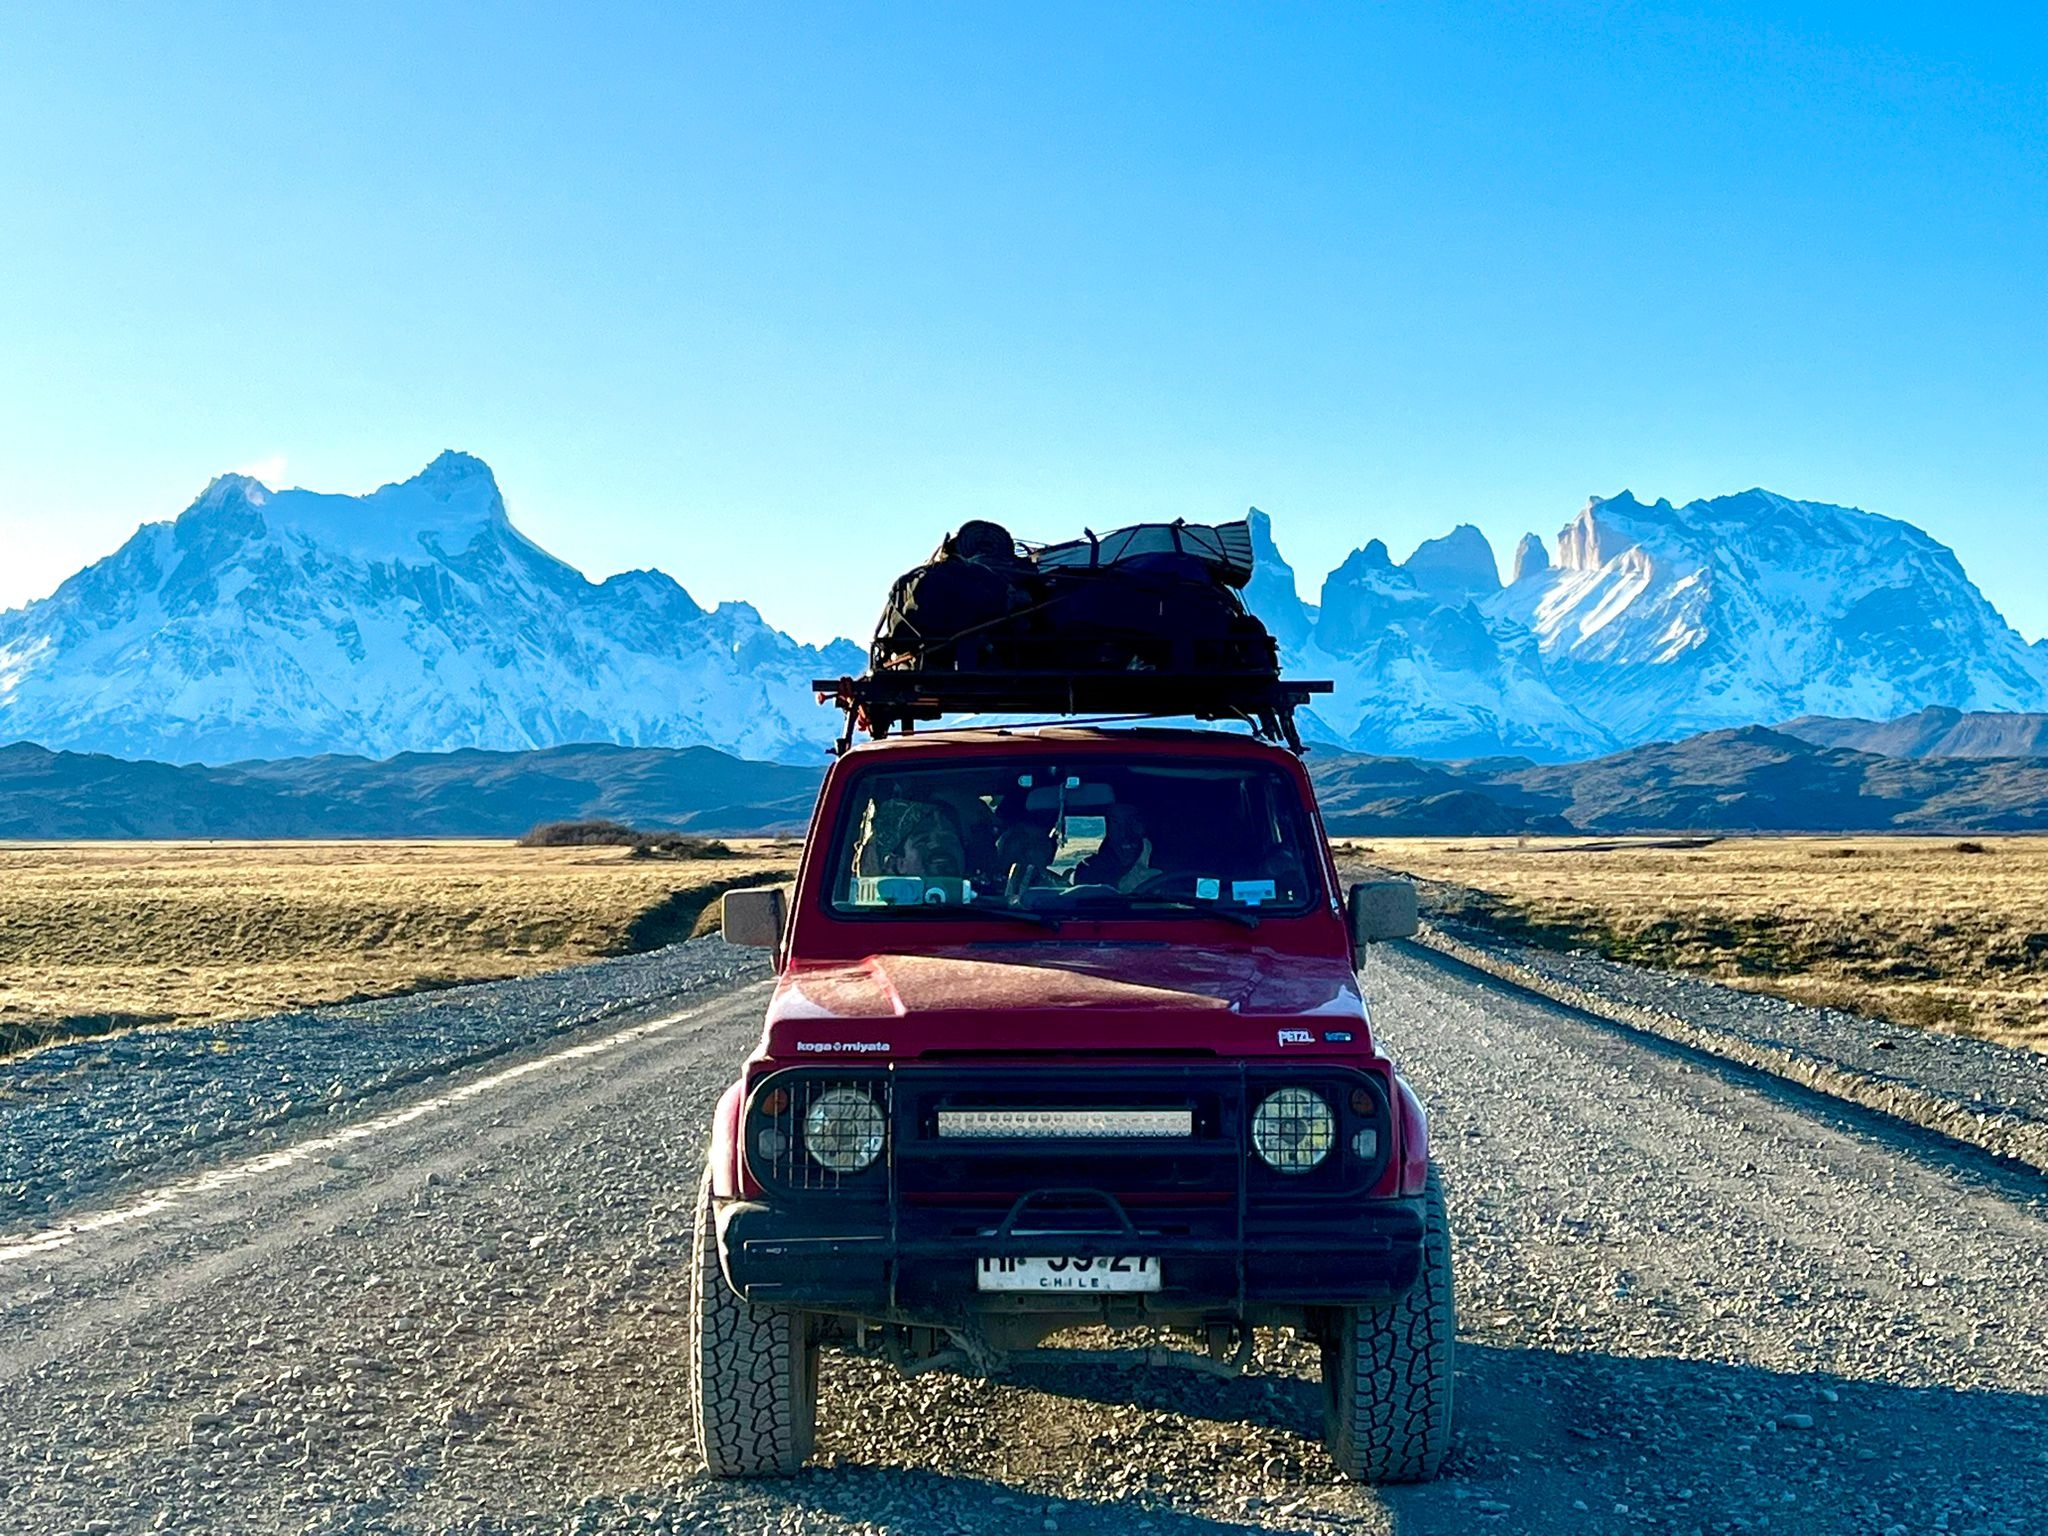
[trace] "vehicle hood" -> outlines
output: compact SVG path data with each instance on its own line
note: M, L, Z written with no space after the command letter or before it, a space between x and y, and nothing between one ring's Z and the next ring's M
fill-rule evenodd
M1229 1055L1326 1044L1353 1051L1364 1042L1367 1014L1351 965L1342 958L1292 954L1254 947L1224 950L1162 944L1038 942L872 955L859 960L793 964L781 979L769 1010L767 1047L770 1055L913 1055L932 1050L1088 1050L1207 1048Z

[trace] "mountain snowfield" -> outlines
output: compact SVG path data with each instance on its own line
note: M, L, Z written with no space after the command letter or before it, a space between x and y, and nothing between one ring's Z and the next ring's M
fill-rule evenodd
M269 490L248 476L223 475L176 522L145 526L116 553L67 580L50 598L0 616L0 737L137 757L209 762L335 752L378 756L464 747L520 749L575 742L718 747L755 759L814 760L828 724L809 687L813 678L859 668L864 658L854 646L804 647L769 626L744 602L702 610L679 584L657 571L631 571L594 584L516 532L488 466L470 455L447 452L412 479L360 497Z
M1628 494L1593 502L1559 535L1556 567L1515 584L1488 603L1489 612L1530 627L1542 647L1548 676L1561 694L1627 744L1809 714L1891 718L1931 705L1994 711L2039 709L2048 679L2034 652L1975 588L1950 550L1910 524L1873 514L1752 491L1675 508L1666 500L1647 506Z
M201 763L310 754L538 748L576 742L715 747L756 760L815 761L835 722L809 690L812 678L859 670L865 656L852 642L802 646L735 601L705 611L668 575L636 570L593 583L516 532L487 465L450 451L413 478L360 497L271 490L245 475L222 476L174 522L151 525L41 601L0 615L0 740ZM1824 714L1882 720L1931 706L1970 711L2048 710L2048 641L2029 646L1975 589L1948 548L1896 519L1757 491L1684 505L1596 498L1558 534L1554 560L1534 534L1522 540L1506 585L1485 536L1464 525L1398 563L1373 539L1326 578L1317 604L1304 603L1264 513L1251 513L1258 562L1246 598L1279 638L1290 674L1337 682L1306 725L1309 736L1369 753L1571 759L1706 730Z
M1318 706L1322 737L1362 751L1447 757L1508 753L1568 759L1711 730L1818 715L1889 719L1931 706L1986 712L2048 708L2048 642L2029 645L1976 590L1951 551L1914 526L1868 512L1754 491L1684 505L1597 496L1557 535L1555 561L1534 534L1522 539L1505 587L1486 537L1469 524L1425 544L1399 565L1375 539L1330 575L1314 608L1274 583L1255 591L1255 606L1271 610L1292 671L1338 681L1334 703ZM1270 528L1257 513L1255 528L1270 547Z

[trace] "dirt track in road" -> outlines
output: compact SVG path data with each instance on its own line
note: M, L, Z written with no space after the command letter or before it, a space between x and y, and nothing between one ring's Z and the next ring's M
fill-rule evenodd
M1526 998L1438 957L1405 951L1373 960L1380 1027L1432 1108L1457 1238L1462 1331L1457 1452L1437 1485L1381 1492L1337 1483L1323 1456L1307 1352L1268 1340L1261 1374L1226 1383L1162 1372L1046 1371L999 1384L936 1374L905 1383L866 1363L828 1357L818 1466L783 1486L720 1485L692 1465L683 1351L691 1209L704 1123L721 1084L759 1031L760 986L688 1003L678 1017L608 1025L410 1088L250 1159L169 1173L0 1233L0 1522L8 1536L77 1531L1133 1531L1202 1536L1248 1527L1308 1531L2024 1532L2048 1527L2048 1197L2039 1181L1927 1135Z

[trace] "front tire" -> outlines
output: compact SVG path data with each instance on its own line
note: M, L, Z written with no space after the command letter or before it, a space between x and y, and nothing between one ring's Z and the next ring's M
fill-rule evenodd
M817 1392L817 1353L802 1314L748 1303L727 1282L720 1260L710 1181L707 1173L699 1195L692 1289L691 1375L700 1450L710 1474L720 1477L789 1476L800 1469L813 1447Z
M1425 1222L1421 1271L1413 1288L1401 1298L1383 1305L1342 1309L1322 1347L1328 1449L1342 1474L1374 1484L1428 1481L1439 1471L1451 1444L1455 1307L1448 1224L1437 1170L1430 1167L1423 1194Z

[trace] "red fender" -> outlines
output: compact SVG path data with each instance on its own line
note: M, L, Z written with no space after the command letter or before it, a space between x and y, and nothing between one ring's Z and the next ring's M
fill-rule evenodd
M1403 1078L1396 1075L1395 1079L1400 1165L1400 1194L1404 1196L1420 1195L1423 1191L1429 1164L1429 1132L1427 1115L1415 1094Z
M741 1112L744 1082L735 1082L721 1096L714 1114L708 1162L712 1192L715 1199L726 1200L739 1197L743 1191L739 1156Z

